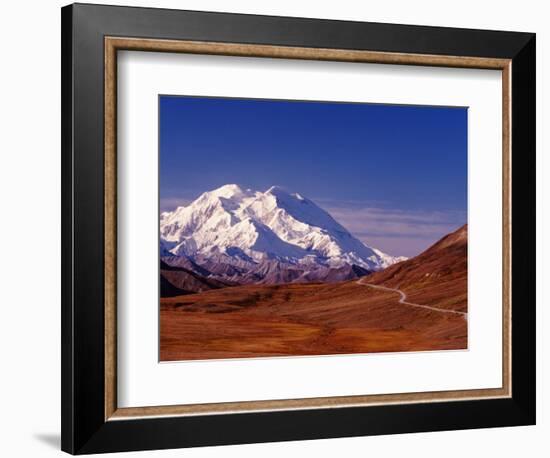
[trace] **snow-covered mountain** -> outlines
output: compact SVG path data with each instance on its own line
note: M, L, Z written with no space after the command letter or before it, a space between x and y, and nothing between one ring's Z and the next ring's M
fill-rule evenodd
M244 189L234 184L228 184L212 191L204 193L190 204L162 214L160 223L161 245L161 256L175 255L197 260L223 260L223 264L250 269L250 266L274 261L291 266L299 266L302 271L307 267L332 269L355 265L370 271L378 271L405 259L393 257L366 245L356 238L325 211L310 200L296 193L291 193L276 185L263 192Z

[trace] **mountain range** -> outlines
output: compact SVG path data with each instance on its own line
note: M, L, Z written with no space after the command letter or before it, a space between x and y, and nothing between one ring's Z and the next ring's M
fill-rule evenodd
M161 323L160 357L161 361L332 354L468 349L468 311L467 226L465 225L448 235L417 256L356 280L340 281L335 283L317 282L303 282L268 284L243 284L230 287L200 283L201 293L188 293L196 283L177 284L187 292L161 297ZM163 265L163 273L168 274L193 267L188 259L177 268Z
M264 192L245 189L235 184L229 184L203 194L190 204L160 215L161 295L169 296L234 285L322 282L334 282L356 278L382 270L407 258L394 257L368 246L355 237L328 213L308 198L275 185Z

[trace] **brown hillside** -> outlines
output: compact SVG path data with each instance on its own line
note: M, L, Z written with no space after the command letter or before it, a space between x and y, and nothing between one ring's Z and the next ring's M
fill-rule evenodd
M369 276L365 282L400 289L406 293L409 301L417 303L451 309L467 313L467 224L454 232L444 237L418 256L390 267L382 271Z
M161 297L170 297L180 294L189 294L196 293L213 289L223 288L230 286L228 283L217 280L204 277L184 267L173 266L169 265L163 261L160 262L160 275Z
M467 320L463 315L445 312L439 308L467 312L467 228L464 226L441 240L417 257L398 264L384 271L354 280L332 283L285 284L277 285L247 285L208 290L200 293L162 298L160 317L160 357L162 361L282 356L465 349L467 345ZM403 290L407 295L407 301L432 306L433 308L418 307L399 302L399 293L369 287L368 283Z

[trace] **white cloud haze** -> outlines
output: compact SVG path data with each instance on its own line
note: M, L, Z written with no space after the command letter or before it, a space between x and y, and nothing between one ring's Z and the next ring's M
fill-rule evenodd
M324 209L330 213L334 218L354 235L370 246L378 248L393 255L415 256L445 235L466 223L466 211L429 211L392 209L354 204L346 206L333 205L323 205Z

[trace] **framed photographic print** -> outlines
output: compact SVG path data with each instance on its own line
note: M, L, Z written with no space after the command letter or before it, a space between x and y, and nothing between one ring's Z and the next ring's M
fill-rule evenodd
M535 424L535 34L77 4L62 8L62 237L62 449L75 454Z

